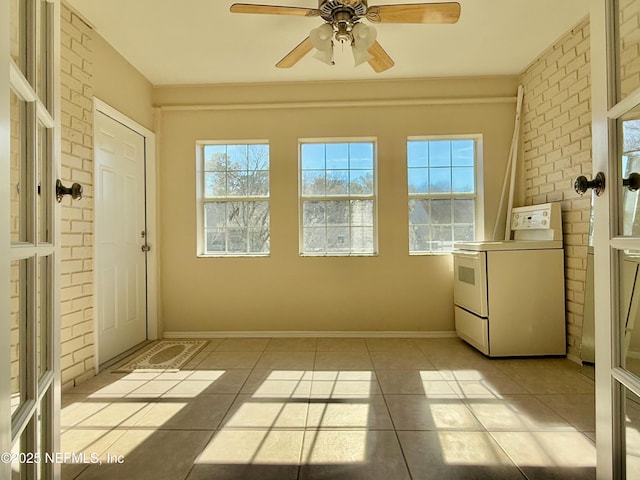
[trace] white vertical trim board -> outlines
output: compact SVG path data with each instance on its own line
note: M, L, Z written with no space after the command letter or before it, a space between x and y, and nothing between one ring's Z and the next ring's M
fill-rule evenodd
M52 287L53 291L52 304L52 324L49 328L53 330L52 335L53 345L49 354L51 360L54 375L52 391L53 395L52 406L53 411L48 414L52 416L51 425L53 432L53 441L50 447L52 452L61 451L61 411L62 407L61 396L61 273L61 231L61 220L62 216L60 204L52 198L51 201L54 205L52 222L55 250L52 267L53 271ZM62 106L61 85L62 81L61 66L61 2L57 0L52 2L48 0L49 7L53 9L52 16L53 22L50 42L53 46L53 56L51 60L53 72L53 86L49 88L49 93L52 97L52 110L54 125L54 136L52 140L52 151L51 196L55 191L52 184L61 177L62 161ZM60 480L62 466L58 463L52 466L49 472L55 480Z

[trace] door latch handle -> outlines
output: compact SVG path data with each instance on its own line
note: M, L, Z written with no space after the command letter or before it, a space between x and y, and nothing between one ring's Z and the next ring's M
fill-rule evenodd
M605 176L603 172L598 172L593 180L588 180L585 176L581 176L577 177L574 183L574 189L578 194L583 195L590 188L592 188L597 196L601 195L605 189Z
M628 188L630 192L634 192L640 189L640 174L635 172L634 172L630 174L628 178L624 179L623 180L623 186Z
M82 198L83 188L79 183L73 183L71 187L65 187L59 178L56 182L56 198L58 203L62 202L64 195L71 195L72 199L76 200Z
M151 246L147 244L143 244L141 248L141 251L145 253L150 251L151 250Z

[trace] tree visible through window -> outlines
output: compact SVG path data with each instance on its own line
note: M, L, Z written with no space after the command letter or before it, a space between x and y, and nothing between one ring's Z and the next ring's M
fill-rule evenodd
M410 254L416 254L451 251L454 241L474 241L476 234L476 205L477 197L476 174L476 138L457 138L455 139L410 139L407 143L408 185L409 203L409 228Z
M204 216L205 254L222 255L264 255L269 253L270 246L269 183L269 144L207 144L202 146L203 176L204 189L203 202Z
M371 255L376 253L375 222L375 188L374 143L370 141L350 141L325 143L302 142L300 146L301 203L302 225L301 253L307 255Z

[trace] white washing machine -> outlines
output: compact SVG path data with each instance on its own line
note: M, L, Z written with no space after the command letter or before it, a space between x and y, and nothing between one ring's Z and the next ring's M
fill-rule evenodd
M458 336L490 357L515 356L566 355L565 291L564 284L564 258L560 203L548 203L540 205L514 208L511 213L511 240L496 242L456 243L454 251L454 291L455 325Z

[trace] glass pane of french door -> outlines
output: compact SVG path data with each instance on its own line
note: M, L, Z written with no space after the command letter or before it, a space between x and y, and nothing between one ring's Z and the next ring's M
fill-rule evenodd
M619 332L617 349L619 353L619 361L615 366L640 379L640 252L633 250L619 250L618 270L619 274L619 324L617 329Z
M26 126L28 122L27 115L28 107L27 102L21 99L12 89L10 95L10 118L11 122L10 135L10 234L12 243L22 243L27 241L27 226L26 217L28 206L28 198L27 194L28 178L27 130Z
M617 89L617 99L619 101L625 98L635 90L640 87L640 3L636 0L618 0L616 3L616 20L617 26L616 40L617 62L616 69Z
M26 3L20 0L10 0L10 57L23 72L25 71L25 55L27 23L27 16L25 11Z
M626 466L625 470L627 479L633 479L640 471L640 396L635 394L627 388L624 388L621 396L623 405L622 414L623 427L622 430Z
M26 288L27 262L24 260L16 260L11 262L10 267L10 312L11 328L10 332L11 358L11 411L12 417L16 412L20 406L24 404L26 393L25 376L24 371L25 367L26 329Z

